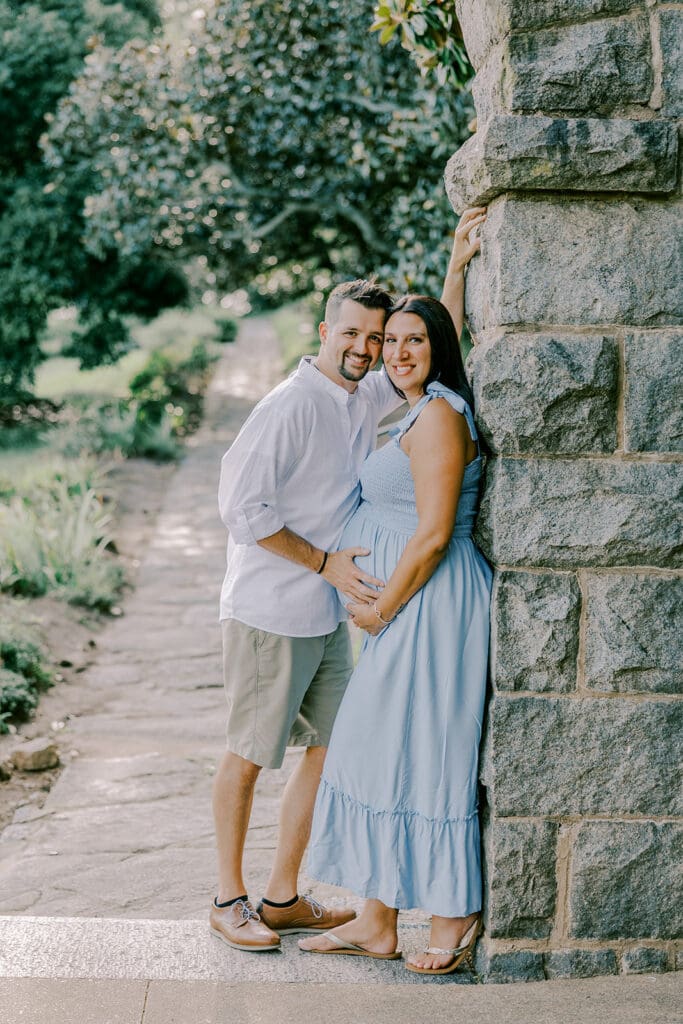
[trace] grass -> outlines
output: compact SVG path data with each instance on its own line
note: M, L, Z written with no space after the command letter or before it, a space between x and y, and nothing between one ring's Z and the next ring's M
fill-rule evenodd
M0 448L0 500L2 499L3 487L20 476L26 468L29 463L33 466L39 465L53 457L52 453L37 436L11 448L4 449Z
M76 310L59 310L51 315L45 349L50 354L37 375L35 401L27 403L17 422L14 409L6 408L0 456L0 591L19 596L38 596L52 590L68 601L105 612L117 601L123 581L123 570L109 553L111 508L101 473L92 457L108 453L170 460L179 454L179 439L196 428L201 418L202 396L211 364L223 347L214 337L226 334L226 313L218 308L200 307L190 311L168 311L151 324L135 326L134 335L140 346L113 366L82 372L75 361L58 354L76 327Z

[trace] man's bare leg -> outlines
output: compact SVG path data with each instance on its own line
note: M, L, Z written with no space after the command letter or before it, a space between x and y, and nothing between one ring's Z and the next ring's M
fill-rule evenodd
M326 747L308 747L286 784L281 803L279 819L279 833L275 859L264 895L267 899L277 903L283 903L291 899L297 894L298 876L303 857L310 835L314 805L326 752Z
M254 787L261 767L227 750L222 759L215 776L213 791L213 807L218 855L219 884L217 900L220 904L243 895L248 891L244 881L242 864L244 847L253 801Z

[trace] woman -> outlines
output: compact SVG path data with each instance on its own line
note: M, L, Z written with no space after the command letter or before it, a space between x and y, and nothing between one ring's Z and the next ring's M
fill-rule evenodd
M321 936L299 941L302 950L396 959L398 909L420 907L433 915L429 948L406 961L409 970L425 974L451 973L471 952L480 928L481 889L477 785L477 764L485 692L491 571L471 539L482 468L470 394L452 318L440 301L422 296L407 296L397 303L386 322L383 361L393 385L408 399L409 412L393 431L392 441L368 457L361 477L362 499L340 542L341 547L360 546L372 551L360 564L375 576L388 581L373 604L349 604L349 616L365 633L361 655L336 720L316 805L308 868L313 877L348 888L368 898L360 917ZM460 323L462 288L456 276L479 245L468 234L485 216L474 210L462 221L444 294Z

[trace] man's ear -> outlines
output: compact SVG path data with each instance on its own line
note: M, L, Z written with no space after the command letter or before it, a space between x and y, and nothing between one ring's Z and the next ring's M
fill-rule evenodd
M321 344L325 344L327 340L328 336L328 325L326 321L321 321L318 327L319 337Z

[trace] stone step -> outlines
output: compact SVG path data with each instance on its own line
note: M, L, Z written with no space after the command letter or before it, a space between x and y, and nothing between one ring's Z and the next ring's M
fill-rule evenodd
M653 979L649 976L613 977L519 985L494 985L423 988L417 993L402 986L382 985L277 983L255 986L249 983L226 984L220 981L121 981L0 978L0 1002L3 1024L145 1024L319 1024L416 1024L453 1024L461 1021L470 1024L523 1024L680 1024L681 976L666 975Z
M294 937L286 937L282 953L243 954L211 938L204 920L177 921L75 918L0 917L0 1018L3 1024L43 1024L47 1020L68 1024L306 1024L325 1020L326 1024L411 1024L424 1020L439 1024L462 1020L472 1024L658 1024L681 1024L680 1008L683 1003L683 974L639 975L507 985L476 985L468 974L421 980L405 971L402 964L349 957L307 956L297 951ZM418 995L403 983L425 984Z
M361 957L319 956L303 953L297 948L297 935L283 937L281 951L250 954L233 949L212 935L205 920L178 920L13 916L2 916L0 920L0 978L30 978L188 981L332 983L394 984L435 982L473 984L477 979L466 968L442 979L423 979L406 971L401 961L383 962ZM425 943L427 928L409 924L400 928L400 942L412 950Z

